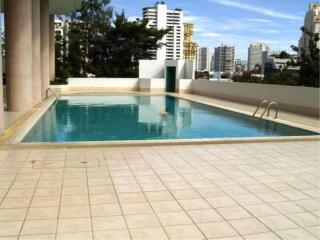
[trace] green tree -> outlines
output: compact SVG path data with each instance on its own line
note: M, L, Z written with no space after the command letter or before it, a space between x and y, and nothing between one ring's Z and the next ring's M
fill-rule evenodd
M303 28L302 26L301 31L308 36L309 40L308 49L301 49L301 54L296 63L291 61L291 65L300 67L299 78L299 85L307 86L312 87L319 87L319 75L320 55L320 51L318 47L317 46L318 41L320 40L319 35L318 33L315 34L304 27ZM294 51L298 52L299 48L295 46L291 46Z
M69 75L73 77L88 77L92 76L101 77L137 77L138 73L139 59L151 59L156 49L160 47L159 41L170 30L159 30L147 27L148 22L144 20L129 21L123 12L114 16L113 9L110 5L110 0L84 0L80 10L67 16L68 24L66 43L68 49L66 58L68 65Z
M58 31L55 32L55 40L56 38L55 45L55 52L56 60L55 58L56 77L55 81L52 83L57 84L63 84L67 83L67 80L70 76L70 72L68 60L67 55L68 50L67 49L67 43L66 36L61 32L65 33L67 31L67 27L68 26L64 25L63 26L62 32Z

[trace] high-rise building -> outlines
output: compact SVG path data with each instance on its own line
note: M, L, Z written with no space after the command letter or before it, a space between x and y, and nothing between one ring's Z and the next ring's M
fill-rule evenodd
M307 30L312 32L313 33L319 33L320 35L320 3L310 3L309 6L309 11L306 13L304 21L304 26ZM300 56L303 48L308 54L309 48L309 36L306 34L302 34L302 35L299 41L299 51L298 55ZM317 47L320 48L320 41L317 42Z
M149 20L148 27L159 29L170 29L170 32L159 42L163 45L154 53L154 59L161 59L178 60L183 59L183 23L183 11L180 9L169 10L167 6L164 2L158 2L152 7L148 7L143 9L143 18Z
M249 48L248 51L248 70L252 70L258 65L262 66L262 55L264 51L269 51L269 47L266 44L262 43L252 43Z
M215 48L215 52L214 54L215 58L214 71L217 72L234 72L235 68L235 48L234 46L222 45L220 46Z
M193 29L194 25L191 23L184 23L184 59L188 59L195 60L197 56L197 50L198 46L193 40Z
M211 55L212 57L211 50L211 49L207 47L199 47L197 52L197 70L202 71L210 71Z

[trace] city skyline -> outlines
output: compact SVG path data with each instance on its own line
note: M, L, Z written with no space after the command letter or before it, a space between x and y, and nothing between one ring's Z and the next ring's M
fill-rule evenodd
M310 1L302 0L292 4L287 0L272 2L265 0L256 1L250 0L204 0L198 1L196 5L190 0L167 0L165 2L170 9L177 8L181 8L184 12L184 21L193 22L195 27L194 40L201 46L213 48L222 44L234 45L236 49L236 58L247 59L248 49L249 45L253 42L262 42L268 44L272 50L278 51L283 50L291 52L290 45L298 45L298 41L301 35L300 28L303 24L304 17L309 5ZM132 4L128 5L125 0L112 0L111 4L117 12L124 10L127 16L131 19L142 18L142 8L155 4L155 0L132 0Z

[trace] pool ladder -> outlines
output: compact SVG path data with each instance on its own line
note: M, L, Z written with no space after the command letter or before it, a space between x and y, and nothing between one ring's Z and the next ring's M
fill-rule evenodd
M260 114L260 118L264 118L262 117L267 113L268 118L270 115L270 111L271 107L274 107L275 111L275 114L274 119L277 119L278 115L278 106L277 102L273 101L266 100L262 100L258 106L257 107L255 111L252 116L255 117L256 117L256 115L260 109L261 107L265 107L265 109L261 115Z
M48 96L49 91L51 91L56 98L57 99L59 99L59 97L52 88L47 88L46 93L46 99L48 99L49 94Z

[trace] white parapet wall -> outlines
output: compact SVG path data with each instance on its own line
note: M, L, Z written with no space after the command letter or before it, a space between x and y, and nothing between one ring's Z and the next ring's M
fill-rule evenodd
M261 100L266 99L271 101L275 101L279 104L279 108L284 110L316 116L319 116L319 99L320 93L319 88L315 88L296 86L275 85L267 84L242 83L234 82L225 82L202 80L193 80L191 88L193 94L197 94L234 101L257 105Z
M58 91L63 92L84 91L88 92L101 91L138 91L139 89L139 79L137 78L69 78L68 81L68 85L64 85L60 86L59 85L53 86L52 87Z
M139 79L139 90L143 92L165 92L166 88L166 83L164 78L143 78Z

